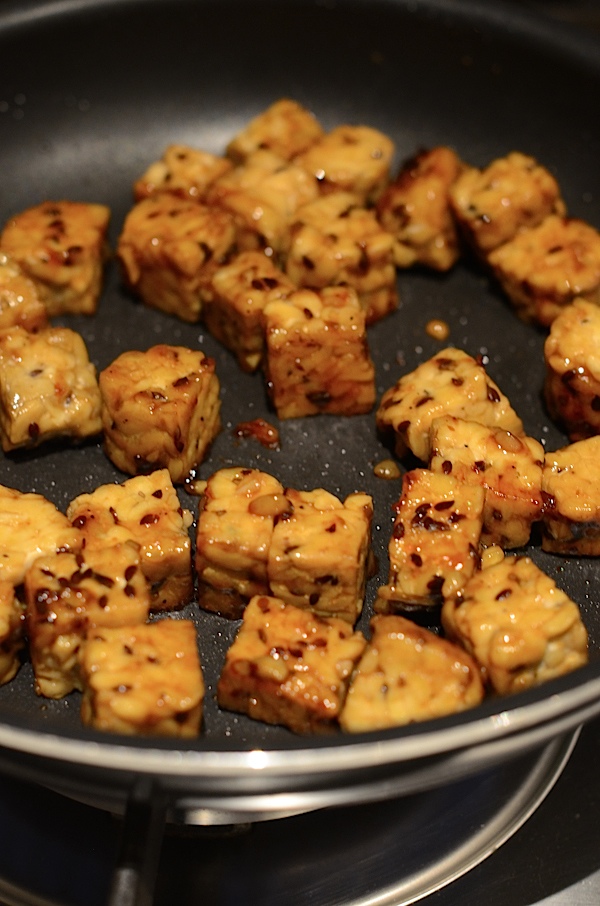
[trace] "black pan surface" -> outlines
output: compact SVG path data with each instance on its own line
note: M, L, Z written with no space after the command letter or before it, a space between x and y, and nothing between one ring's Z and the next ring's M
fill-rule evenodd
M346 122L373 125L394 138L398 164L421 147L447 143L478 167L515 149L535 156L557 176L570 212L600 228L600 121L596 111L600 90L600 49L596 40L496 3L443 0L198 0L69 0L42 2L0 1L0 221L47 198L103 202L111 207L113 248L132 199L131 184L170 142L182 142L217 153L248 120L282 95L292 97L311 108L327 129ZM593 709L600 676L599 566L595 561L544 556L534 542L530 553L580 605L590 634L591 663L586 669L538 690L484 705L472 713L356 740L339 737L310 740L219 711L212 698L225 651L238 625L189 607L183 613L196 619L207 686L205 730L197 741L179 744L101 736L80 726L78 693L56 703L35 697L29 664L0 693L0 744L35 751L35 740L62 740L66 760L80 757L67 743L99 743L90 759L110 762L115 748L193 753L347 749L383 741L427 739L431 751L438 731L449 730L455 744L466 745L499 731L498 712L512 733L568 712L583 701ZM199 472L200 479L229 464L256 466L276 475L286 485L301 488L323 487L341 497L357 489L372 493L375 502L374 545L380 574L370 581L361 627L366 629L377 585L387 578L387 544L400 483L375 478L372 467L391 453L376 435L373 415L352 418L318 417L280 423L281 450L268 451L253 440L233 437L238 422L261 416L276 424L261 377L242 375L232 357L201 328L144 308L124 291L115 262L110 263L98 315L55 319L80 331L99 370L128 348L144 349L160 341L200 347L216 359L222 390L223 430ZM463 263L443 277L415 270L398 275L401 305L397 313L369 330L370 346L376 362L378 394L442 347L424 332L429 318L442 318L450 324L449 344L486 357L488 371L512 401L530 433L552 451L567 441L546 415L541 400L544 332L522 325L496 290L476 267ZM97 443L73 449L47 448L0 458L0 482L23 490L43 493L63 510L73 497L106 482L123 480ZM181 491L183 504L197 513L197 499Z

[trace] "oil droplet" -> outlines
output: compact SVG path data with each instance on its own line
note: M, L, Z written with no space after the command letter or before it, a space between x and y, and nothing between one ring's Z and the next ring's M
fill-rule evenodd
M397 463L389 459L380 462L375 465L373 470L376 477L388 480L398 479L400 477L401 473Z

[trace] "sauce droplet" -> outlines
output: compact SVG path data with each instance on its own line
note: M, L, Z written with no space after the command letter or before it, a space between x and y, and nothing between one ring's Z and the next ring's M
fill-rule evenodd
M432 338L437 340L444 341L449 338L450 330L448 323L440 319L432 319L426 323L425 332Z
M375 465L373 470L376 477L388 480L391 480L399 478L401 474L399 466L392 460L388 459L380 462Z

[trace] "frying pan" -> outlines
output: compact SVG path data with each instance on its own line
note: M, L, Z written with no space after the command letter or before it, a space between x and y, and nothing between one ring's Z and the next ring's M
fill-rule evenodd
M516 149L536 157L557 176L570 213L600 227L600 123L594 107L600 94L600 54L596 41L498 3L437 0L59 0L50 2L0 2L0 220L49 198L94 201L110 205L113 248L132 199L131 184L171 141L222 153L229 138L278 97L291 96L312 110L327 130L341 123L365 123L387 132L396 144L396 165L420 148L446 143L477 167ZM571 731L600 710L600 568L595 561L544 555L534 539L529 553L579 603L591 638L588 667L532 691L486 702L469 713L368 735L306 738L218 710L213 695L225 652L238 626L190 605L181 613L196 620L207 687L205 727L198 741L184 742L103 735L80 726L78 693L58 703L35 697L29 663L0 692L0 768L118 808L137 777L154 784L181 807L265 815L424 790L477 771ZM261 416L276 424L260 375L242 375L231 355L201 328L146 309L125 291L113 260L97 316L56 319L81 333L99 370L122 352L162 341L201 348L215 358L222 389L223 430L198 472L200 479L229 464L259 467L295 488L323 487L340 497L359 489L374 495L374 549L380 571L369 583L361 628L366 630L377 586L387 579L387 544L400 483L374 477L374 465L391 454L375 430L373 414L349 418L323 416L282 422L280 450L267 450L253 439L233 436L237 423ZM502 296L477 267L465 261L445 276L417 270L399 273L400 310L370 329L369 343L377 366L377 395L441 347L424 329L429 318L442 318L450 325L449 343L485 357L489 373L511 400L530 434L554 450L567 440L550 421L541 402L544 332L520 323ZM73 497L106 482L124 481L95 442L72 448L50 447L2 457L0 482L23 490L41 492L63 510ZM181 491L182 503L197 514L197 499Z

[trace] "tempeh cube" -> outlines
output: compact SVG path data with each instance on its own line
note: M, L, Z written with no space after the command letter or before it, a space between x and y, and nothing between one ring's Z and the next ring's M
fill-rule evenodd
M287 510L277 518L268 557L268 577L271 593L282 600L326 617L333 616L341 618L353 625L361 614L369 565L373 504L370 496L360 493L350 494L343 502L325 490L300 491L288 488L285 493L288 504Z
M63 697L75 689L81 690L78 655L89 629L98 626L117 626L147 621L150 602L149 584L140 569L140 546L130 540L116 545L89 547L78 553L61 552L40 557L28 568L24 582L27 632L37 694L54 699Z
M99 383L102 400L102 421L104 429L104 445L107 455L118 468L133 475L167 467L174 483L183 483L193 470L205 457L210 446L220 429L220 386L213 359L207 357L199 350L160 344L145 351L131 350L123 353L100 373Z
M506 694L521 691L579 668L587 662L587 633L577 606L528 556L507 556L501 562L480 571L469 580L459 597L446 601L442 610L443 627L450 638L459 642L477 661L487 684L497 693Z
M17 597L13 583L0 578L0 684L4 684L10 681L16 674L20 666L20 652L24 645L23 621L24 615L24 608Z
M298 211L292 225L291 240L285 266L287 274L297 285L318 290L331 285L343 285L355 289L366 316L367 325L373 323L397 308L398 302L392 235L382 227L373 211L363 207L350 192L335 192L303 205Z
M518 234L540 224L548 215L555 214L564 215L566 211L556 179L532 157L519 152L511 152L507 156L496 159L482 170L472 167L466 168L450 189L450 199L454 215L464 236L479 256L485 258L494 249L511 240Z
M427 469L414 469L403 474L401 495L397 504L393 530L388 546L389 560L388 584L380 588L375 608L381 613L416 612L437 607L445 600L455 595L480 566L479 546L483 520L484 488L468 486L450 474L432 472Z
M600 484L598 480L598 466L600 454L600 434L570 444L556 451L546 453L542 484L545 500L544 504L542 546L544 550L565 555L588 556L600 556Z
M133 293L147 305L190 323L200 319L204 289L217 269L234 251L236 235L233 217L226 211L164 193L155 196L141 200L131 209L126 218L118 241L117 255L121 265L124 280Z
M572 442L600 433L600 306L579 297L563 309L553 322L544 345L546 372L544 387L544 398L549 413L566 431Z
M487 427L473 421L452 416L446 416L434 420L431 431L431 455L429 466L432 471L452 475L464 484L481 486L485 492L481 541L485 545L497 544L505 549L524 546L529 541L533 524L541 519L543 501L542 496L542 472L544 460L544 449L538 441L528 436L519 437L503 429Z
M287 297L270 301L264 308L266 347L265 373L272 402L281 420L323 413L353 415L369 412L375 403L375 369L368 349L365 317L355 292L349 287L325 287L319 293L306 289L291 292Z
M232 162L226 158L182 144L172 144L167 146L160 160L153 162L144 173L135 181L133 189L135 201L164 193L203 202L209 186L233 167Z
M522 320L548 327L562 310L578 296L600 305L600 232L580 219L549 216L538 226L522 233L490 254L488 260L499 283Z
M36 558L42 555L62 551L79 551L83 542L83 536L70 522L68 518L49 500L37 493L25 493L0 484L0 580L9 582L17 588L23 581L26 571Z
M370 126L345 124L339 126L325 134L305 151L293 159L317 180L322 194L340 190L354 193L365 203L375 202L389 181L391 164L395 148L393 141L381 131Z
M199 602L201 607L230 618L240 618L250 598L258 594L269 594L267 567L275 520L289 509L289 503L284 495L284 489L277 479L257 469L235 467L219 470L209 477L200 505L197 525L195 563L199 586Z
M438 271L448 271L460 257L459 237L449 202L449 189L464 169L465 165L451 148L441 146L421 151L404 163L395 179L384 191L377 203L377 213L380 223L394 238L394 263L401 268L422 265Z
M244 371L253 373L262 363L265 344L265 332L263 320L263 310L268 301L287 295L296 287L283 271L278 268L273 261L260 251L246 251L237 255L227 264L217 270L212 279L210 291L204 299L203 310L203 322L212 335L234 353L239 364Z
M413 723L464 711L481 703L484 696L484 689L479 670L471 656L458 646L398 615L377 615L371 619L371 637L354 673L340 718L341 728L347 732L367 732Z
M79 334L69 328L47 327L32 334L20 325L0 331L0 439L3 449L7 451L22 447L34 447L55 439L64 439L77 442L102 433L101 400L95 366L90 362L85 342Z
M95 548L132 540L141 547L141 569L151 585L152 609L159 610L171 609L187 603L192 597L193 587L190 537L188 531L192 523L192 513L182 507L167 469L162 469L147 475L133 477L120 484L101 485L92 492L79 495L68 505L67 516L85 540L86 548Z
M83 690L81 717L84 724L100 731L130 735L145 735L162 737L193 738L200 733L205 689L198 649L196 629L192 621L165 618L155 622L114 628L97 628L91 631L80 656Z
M352 671L365 646L363 634L355 631L344 621L336 618L325 619L273 597L255 596L245 609L242 625L228 652L218 684L217 696L220 707L247 714L251 718L273 724L282 724L297 733L325 732L334 729L343 704Z
M443 350L404 376L382 396L376 418L378 428L383 432L393 431L397 456L402 458L410 451L425 463L429 460L430 450L429 431L434 419L443 415L453 415L469 419L491 427L499 427L518 436L523 435L523 425L507 399L479 361L460 349L450 347Z
M281 98L256 116L230 141L227 147L227 155L237 163L242 163L255 152L263 149L268 150L288 160L304 151L322 137L323 129L313 114L305 107L293 99Z
M17 262L24 272L33 281L50 317L65 314L95 314L102 287L104 265L108 256L107 232L110 216L110 209L104 205L67 201L48 201L13 216L6 224L0 237L0 248Z
M0 330L17 326L33 332L48 325L48 314L45 306L40 297L33 281L27 277L19 265L0 250Z

